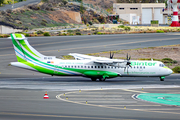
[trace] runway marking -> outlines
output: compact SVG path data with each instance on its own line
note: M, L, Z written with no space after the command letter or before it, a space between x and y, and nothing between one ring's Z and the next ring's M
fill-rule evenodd
M22 113L18 113L4 112L0 112L1 115L13 115L24 116L28 116L43 117L48 117L63 118L72 118L87 119L101 119L114 120L118 120L121 118L107 118L93 117L89 117L75 116L70 116L56 115L50 115L36 114ZM125 120L136 120L134 119L126 119L122 118Z
M108 46L121 45L129 44L136 43L142 43L156 41L164 41L169 40L178 39L180 38L173 38L169 39L159 39L153 40L141 41L131 42L121 43L117 44L119 43L114 44L110 44L106 45L106 48ZM95 48L102 47L105 45L97 45L99 46L94 46L84 47L72 48L60 49L56 50L58 49L54 50L42 51L38 51L42 53L45 52L49 52L56 51L61 50L59 51L68 50L82 49L85 48ZM5 55L0 55L1 56L5 56L14 55L16 54L3 54ZM51 44L50 42L49 44Z
M127 89L122 89L123 91L134 92L142 93L146 93L148 92L139 91Z
M120 108L109 106L101 105L91 104L87 103L89 104L84 103L86 102L82 103L76 101L72 101L68 99L68 100L62 98L60 97L64 95L64 93L62 94L60 94L56 96L56 98L62 101L73 103L82 105L86 105L96 107L108 108L115 109L128 110L136 111L147 112L159 113L166 114L180 114L176 112L161 111L155 111L158 109L155 109L152 111L144 109L135 109L125 107L127 108L125 109L124 109L123 105L122 108ZM76 91L72 92L69 92L65 93L66 95L78 92ZM138 92L138 91L132 90L122 89L125 90L132 92ZM93 90L86 90L89 91L95 91ZM142 93L142 91L139 91L140 92ZM124 106L126 106L125 104Z

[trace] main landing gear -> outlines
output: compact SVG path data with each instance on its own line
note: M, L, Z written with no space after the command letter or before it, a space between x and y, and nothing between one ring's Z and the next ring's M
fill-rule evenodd
M99 81L105 81L107 79L102 77L100 78L99 79L98 77ZM91 79L92 81L96 81L97 79L97 78L92 78Z
M165 77L163 75L161 78L160 76L160 81L164 81Z
M94 78L91 78L92 81L96 81L98 79Z

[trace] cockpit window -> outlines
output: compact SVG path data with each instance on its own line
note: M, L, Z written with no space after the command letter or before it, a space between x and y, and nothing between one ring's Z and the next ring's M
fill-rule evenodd
M160 67L164 67L166 65L162 64L159 64Z

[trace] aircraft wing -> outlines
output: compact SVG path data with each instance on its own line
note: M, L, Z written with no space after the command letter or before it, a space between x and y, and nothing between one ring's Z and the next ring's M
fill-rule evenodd
M95 62L93 63L106 64L111 64L122 63L126 63L126 61L124 60L117 59L113 59L102 57L96 57L82 54L74 53L70 53L69 55L73 56L75 59L80 60L91 60Z
M98 57L91 56L82 54L74 53L70 53L69 55L73 56L75 59L80 60L92 60L98 58Z

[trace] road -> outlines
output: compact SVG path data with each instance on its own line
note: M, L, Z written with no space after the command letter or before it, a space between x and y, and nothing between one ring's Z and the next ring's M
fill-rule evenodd
M179 90L180 86L180 75L173 75L166 77L165 81L159 81L159 78L136 78L132 77L128 78L122 78L120 77L108 80L104 82L92 82L89 78L75 77L54 77L47 75L26 70L10 66L8 66L9 62L14 62L16 59L11 40L2 38L0 41L0 112L0 119L5 120L23 120L25 119L30 120L34 119L41 120L58 119L71 120L88 119L86 120L113 119L151 120L154 119L167 120L171 119L174 120L179 119L180 106L171 106L137 100L136 100L131 97L135 94L146 93L165 93L180 94ZM149 47L168 45L179 44L180 33L167 33L159 34L131 34L113 35L91 36L82 36L38 37L29 38L29 43L37 50L46 55L54 55L58 57L74 52L81 53L92 53L111 50L129 49ZM43 96L46 90L50 98L44 101Z
M0 11L4 11L8 9L14 9L21 7L26 5L39 3L41 0L25 0L27 1L20 2L13 5L5 5L6 6L0 7ZM13 8L11 7L13 6Z

